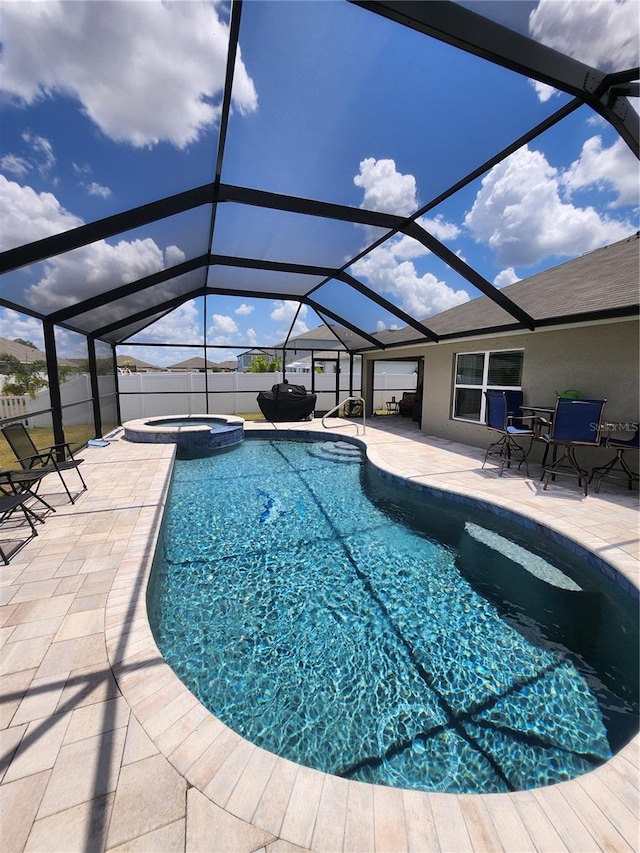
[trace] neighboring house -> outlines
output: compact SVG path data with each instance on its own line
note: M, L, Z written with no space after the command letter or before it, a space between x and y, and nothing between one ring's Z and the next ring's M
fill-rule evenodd
M6 353L19 359L21 363L25 364L41 360L46 362L46 354L42 351L36 348L27 346L4 337L0 337L0 353Z
M218 363L218 367L221 372L227 372L225 373L236 372L238 369L238 363L235 359Z
M305 353L322 349L326 351L341 350L345 350L344 346L336 335L333 330L339 327L331 325L322 325L315 328L299 334L288 339L286 347L288 353ZM352 336L348 329L340 328L342 334ZM284 341L276 347L281 351L284 345Z
M149 364L143 361L127 355L117 355L116 359L119 372L126 373L127 370L132 373L141 373L162 372L163 368Z
M336 361L336 351L344 351L347 365L348 359L344 345L333 331L337 326L323 325L295 336L290 337L286 342L287 370L294 364L292 372L310 372L311 352L315 353L322 350L329 354L325 360L330 360L333 366ZM238 371L243 372L248 369L253 358L259 356L265 357L270 364L275 358L281 357L285 344L284 340L271 349L254 348L238 355ZM340 328L340 333L348 343L354 344L356 336L345 328ZM356 343L362 343L362 339L358 339ZM331 367L331 372L335 372L335 367Z
M287 342L287 372L311 373L313 364L314 369L327 373L336 373L340 361L341 370L349 370L349 356L343 345L334 333L332 325L323 325L290 338Z
M206 360L201 357L195 357L167 366L166 369L169 372L203 373L207 370L217 370L218 365L213 362Z
M554 405L558 393L574 388L588 398L606 398L605 420L622 425L639 421L639 241L637 235L507 286L501 291L536 319L536 330L512 330L513 319L487 297L482 297L430 317L424 321L441 339L436 343L419 343L396 349L363 354L365 399L372 399L374 360L392 356L420 361L420 378L423 385L422 430L429 434L478 446L486 446L489 438L484 422L484 391L490 388L521 388L526 405ZM410 328L380 333L381 340L395 343L416 336Z
M246 351L238 355L237 368L238 373L247 371L250 366L253 359L257 357L264 357L270 363L281 354L274 349L269 349L255 348Z
M15 357L23 364L30 364L37 361L41 361L46 363L46 353L39 349L22 344L4 337L0 337L0 353L5 353ZM69 359L59 358L58 361L59 366L77 367L76 359ZM5 376L2 363L0 361L0 392L4 384ZM47 372L46 368L40 373L46 380L47 376Z

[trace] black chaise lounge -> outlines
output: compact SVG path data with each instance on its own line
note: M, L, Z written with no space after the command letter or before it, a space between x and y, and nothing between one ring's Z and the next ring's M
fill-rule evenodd
M291 384L284 382L273 386L271 391L260 391L257 397L257 402L264 417L271 422L280 422L307 420L315 408L317 395L306 390L305 386Z
M25 506L26 496L19 494L1 494L0 499L0 557L6 566L11 558L34 537L37 536L37 531L30 516L30 512ZM13 517L19 509L22 513L27 524L28 533L25 539L23 534L24 524L18 524Z
M39 450L35 445L23 423L13 423L2 428L2 432L23 469L27 470L36 469L48 469L46 473L57 473L69 498L71 503L76 502L62 474L63 471L76 470L82 485L82 489L86 491L87 487L78 466L85 460L74 458L69 443L65 442L53 445Z
M56 509L37 492L40 482L50 473L56 473L52 465L49 469L41 467L28 470L6 470L0 471L0 494L7 494L22 495L26 501L29 498L43 506L48 512L56 512ZM32 505L28 508L31 515L40 522L44 521L43 517L35 512Z

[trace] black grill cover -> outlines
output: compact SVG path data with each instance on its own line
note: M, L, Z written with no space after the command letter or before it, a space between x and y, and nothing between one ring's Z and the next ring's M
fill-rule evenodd
M258 393L257 399L261 412L267 420L274 422L296 421L305 419L314 411L317 395L306 390L305 386L290 384L285 382L272 386L271 391L262 391Z

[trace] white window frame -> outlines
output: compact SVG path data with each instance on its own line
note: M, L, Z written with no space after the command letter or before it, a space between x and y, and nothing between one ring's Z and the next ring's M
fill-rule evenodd
M524 360L524 348L512 348L472 351L462 351L454 354L453 387L451 397L451 420L482 425L486 424L486 403L485 390L522 390L521 384L508 386L489 384L488 380L490 356L494 354L506 352L521 352ZM456 395L457 389L481 390L480 420L462 417L455 415ZM481 384L458 383L457 378L458 374L457 369L459 356L483 355L483 372Z

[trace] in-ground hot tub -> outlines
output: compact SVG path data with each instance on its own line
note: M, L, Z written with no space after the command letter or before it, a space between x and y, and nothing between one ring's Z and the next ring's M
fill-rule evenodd
M123 426L125 439L140 443L176 443L178 452L182 455L198 455L221 449L230 447L242 441L244 437L244 420L238 417L223 415L180 415L174 416L143 418L126 422Z

